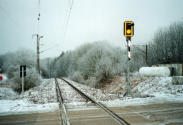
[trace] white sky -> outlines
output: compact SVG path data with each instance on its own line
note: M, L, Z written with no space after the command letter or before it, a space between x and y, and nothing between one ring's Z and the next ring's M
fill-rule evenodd
M74 0L74 2L65 39L63 43L64 30L65 28L64 24L67 11L69 6L70 0L41 0L41 15L40 34L45 36L41 40L41 44L45 44L41 46L41 51L51 47L51 49L41 54L41 57L57 56L64 50L72 50L77 47L84 43L89 42L97 41L106 40L114 45L122 47L125 46L125 39L123 35L123 22L126 20L133 20L135 23L135 35L132 39L132 44L144 44L151 40L155 32L161 27L165 27L174 22L179 21L183 21L183 0ZM36 51L36 40L34 37L32 40L32 34L35 34L37 31L37 20L38 0L0 0L0 54L3 54L9 51L14 51L18 49L24 48L28 48Z

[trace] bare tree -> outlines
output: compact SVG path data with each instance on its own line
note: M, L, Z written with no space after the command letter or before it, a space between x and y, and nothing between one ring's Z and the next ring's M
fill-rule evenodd
M183 61L183 52L182 54L183 48L183 22L177 22L179 23L175 23L171 24L168 28L161 29L155 34L154 38L150 44L149 43L148 49L149 57L150 57L148 61L150 65L154 64L163 63L182 63Z

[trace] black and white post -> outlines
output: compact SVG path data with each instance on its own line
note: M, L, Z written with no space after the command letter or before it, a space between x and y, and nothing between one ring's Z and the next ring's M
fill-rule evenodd
M126 37L127 45L127 66L126 81L126 85L127 83L126 88L126 94L127 96L131 96L131 91L130 80L130 76L129 72L130 72L129 66L130 66L131 55L130 50L131 41L131 37L135 36L134 35L134 22L132 21L125 21L124 24L124 36Z
M130 78L129 71L130 73L129 66L131 58L130 48L131 42L131 38L129 37L126 38L127 44L127 54L128 52L127 57L128 55L127 64L127 75L126 80L127 86L126 90L127 88L126 93L127 91L127 96L130 96L131 94L130 80Z

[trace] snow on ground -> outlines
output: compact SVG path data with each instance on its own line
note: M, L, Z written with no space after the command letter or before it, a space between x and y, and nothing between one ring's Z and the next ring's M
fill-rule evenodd
M0 99L13 99L17 97L18 95L15 91L11 90L13 89L11 88L0 87Z
M0 100L0 116L3 116L13 114L22 114L33 113L50 112L55 111L59 109L58 107L58 103L54 103L40 104L34 104L29 101L25 99L23 100Z
M120 106L139 105L155 104L160 103L183 103L183 85L173 85L172 82L172 77L151 77L143 82L139 83L136 87L132 89L132 93L134 97L135 98L123 98L110 101L103 101L103 103L109 106Z
M183 96L168 95L166 96L151 97L143 98L126 98L118 99L110 101L102 101L102 103L107 105L108 106L112 107L117 106L134 106L141 105L156 104L161 104L176 103L183 103Z
M131 91L135 94L133 95L145 96L145 95L158 97L161 96L165 96L165 97L170 95L183 96L183 85L173 85L172 82L172 77L152 77L148 79L143 82L140 83Z
M55 88L55 83L54 79L43 79L41 84L37 87L35 87L27 91L19 97L21 98L19 99L27 99L32 102L36 104L40 104L51 103L57 102L57 100Z
M59 109L58 107L57 98L56 100L55 84L54 79L44 79L41 84L37 87L35 87L27 91L23 94L19 95L10 88L5 88L0 87L0 113L1 117L3 115L18 114L42 112L49 112L54 111ZM13 100L10 100L11 99Z
M146 80L136 85L132 90L133 98L129 97L124 97L116 95L118 94L113 94L103 91L99 89L92 88L88 86L71 81L70 81L73 85L77 87L85 93L97 100L109 106L118 106L141 105L151 104L164 103L183 103L183 85L172 85L172 77L151 77ZM45 112L53 111L58 109L58 103L56 103L57 99L56 100L55 84L54 79L44 79L39 87L35 87L27 91L19 97L19 100L0 100L0 115L5 115L14 113L18 113ZM58 79L60 85L64 100L68 107L77 107L78 105L84 109L93 105L89 102L85 102L87 101L82 97L74 90L68 85L64 82L62 80ZM0 88L0 96L8 95L5 93L8 92L9 96L13 96L17 95L8 88Z

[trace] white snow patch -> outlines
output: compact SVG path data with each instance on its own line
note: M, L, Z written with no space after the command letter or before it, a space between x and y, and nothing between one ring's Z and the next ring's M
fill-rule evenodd
M59 103L55 103L39 104L34 104L26 100L0 100L0 116L8 115L13 114L24 114L33 113L50 112L55 111L59 109L58 104Z
M54 103L57 102L55 87L55 84L54 79L43 79L40 85L31 89L27 91L19 97L21 98L19 99L28 99L30 101L35 103L36 104Z
M155 97L141 98L128 98L118 99L110 101L103 101L102 103L106 105L111 107L118 106L134 106L141 105L156 104L172 103L182 103L183 101L183 96L168 95L166 96Z
M148 95L154 96L157 97L164 96L162 97L166 96L164 97L171 95L182 96L183 98L183 85L173 85L172 82L172 77L153 77L148 79L143 82L140 83L131 91L135 94L140 94L141 96Z

